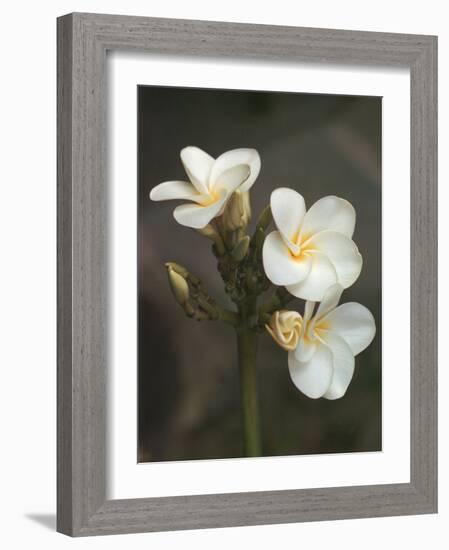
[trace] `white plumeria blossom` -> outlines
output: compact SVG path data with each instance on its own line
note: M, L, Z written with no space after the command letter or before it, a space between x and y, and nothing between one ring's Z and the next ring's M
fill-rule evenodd
M351 286L359 276L362 266L362 258L352 238L354 232L356 215L353 206L346 200L333 196L328 196L316 201L307 212L304 199L296 190L286 188L277 188L271 195L270 204L273 217L277 230L270 233L265 240L263 248L263 264L267 277L276 285L285 286L291 294L305 300L321 301L325 291L331 286L338 283L344 288Z
M306 302L304 314L302 318L299 340L297 347L288 353L288 365L291 378L296 387L309 398L318 398L322 397L332 400L340 398L345 394L354 373L355 356L364 350L373 340L376 330L374 318L370 311L359 303L351 302L337 306L343 289L341 285L336 284L329 288L314 315L315 303L310 301Z
M180 157L190 181L168 181L160 184L153 188L150 194L150 198L155 201L170 200L189 200L193 204L184 204L177 207L173 214L177 222L182 225L196 229L204 228L214 218L222 214L227 202L234 191L238 189L242 192L248 191L258 176L261 164L259 154L255 149L243 148L232 150L224 153L216 159L197 147L189 146L181 150Z

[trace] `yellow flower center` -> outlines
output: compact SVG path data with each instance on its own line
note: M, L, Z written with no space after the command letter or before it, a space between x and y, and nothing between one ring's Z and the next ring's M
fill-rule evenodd
M326 320L320 319L317 323L312 319L308 321L308 322L303 334L303 337L306 342L309 343L317 339L322 340L322 331L325 331L329 329L329 325Z
M305 235L300 235L298 231L292 236L291 241L294 245L298 247L298 251L292 251L289 247L289 252L292 259L296 261L300 261L304 260L308 253L315 249L311 244L307 242L311 236L307 234Z
M220 196L216 191L212 191L208 194L202 196L199 200L199 204L204 207L209 206L215 203L219 200Z

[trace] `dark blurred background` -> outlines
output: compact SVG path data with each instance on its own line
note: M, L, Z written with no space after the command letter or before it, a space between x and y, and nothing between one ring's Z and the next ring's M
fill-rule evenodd
M196 322L187 318L171 295L163 262L175 261L184 265L203 280L212 295L225 306L227 301L208 241L193 230L177 225L171 213L178 202L153 203L148 196L151 188L163 181L187 179L179 158L180 149L188 145L198 146L215 157L228 150L241 147L257 148L262 160L262 168L251 193L254 218L268 204L271 191L283 185L297 190L305 197L307 208L324 195L334 194L349 200L358 212L354 239L364 259L363 271L357 282L342 295L342 302L357 301L369 308L376 319L377 335L372 344L356 358L355 375L344 398L334 401L309 399L301 394L291 382L287 365L287 354L264 333L259 339L258 376L263 452L265 456L381 450L381 97L368 97L138 86L139 153L138 210L139 314L138 462L233 457L243 457L243 437L235 338L231 327L217 322ZM291 307L303 313L303 301L296 300Z

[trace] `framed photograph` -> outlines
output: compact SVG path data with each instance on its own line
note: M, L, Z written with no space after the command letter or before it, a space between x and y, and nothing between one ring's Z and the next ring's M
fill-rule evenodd
M429 36L192 21L76 13L58 18L58 532L77 536L431 513L437 512L437 38Z

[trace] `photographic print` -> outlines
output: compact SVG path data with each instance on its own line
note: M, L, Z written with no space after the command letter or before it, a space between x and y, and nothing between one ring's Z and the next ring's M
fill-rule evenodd
M382 449L381 264L381 153L382 101L380 97L148 86L138 86L138 462L212 459L378 451Z

